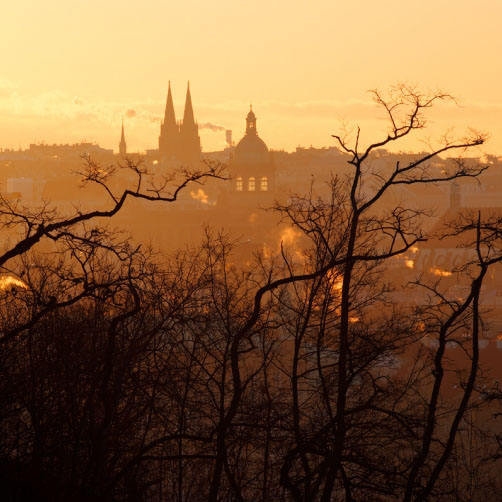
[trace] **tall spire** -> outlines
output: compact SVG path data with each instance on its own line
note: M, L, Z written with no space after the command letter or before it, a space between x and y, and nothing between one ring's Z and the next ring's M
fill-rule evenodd
M124 128L124 122L122 117L121 141L120 139L119 148L119 153L121 156L125 156L127 152L125 137Z
M169 81L167 98L164 119L161 125L159 140L159 152L161 157L168 158L176 157L179 145L179 127L176 121L171 90L170 81Z
M200 139L198 133L198 126L195 122L190 90L190 86L188 81L183 121L180 127L180 148L179 157L186 165L194 165L200 161L201 148L200 145Z
M166 104L164 120L164 125L170 125L168 126L176 125L176 121L171 90L170 82L169 80L168 89L168 94Z
M194 114L192 104L189 80L188 83L186 97L185 107L184 111L183 124L186 128L188 126L190 127L195 125Z

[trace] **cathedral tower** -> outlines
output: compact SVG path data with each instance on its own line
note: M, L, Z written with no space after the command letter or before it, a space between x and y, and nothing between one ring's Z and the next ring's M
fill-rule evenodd
M200 138L198 132L198 124L195 122L189 83L188 83L183 120L180 127L180 144L179 159L186 164L194 164L200 161L201 148L200 145Z
M176 122L170 83L169 81L168 94L166 104L164 120L161 123L161 127L159 139L159 153L161 158L170 159L179 158L179 150L180 136L178 124Z

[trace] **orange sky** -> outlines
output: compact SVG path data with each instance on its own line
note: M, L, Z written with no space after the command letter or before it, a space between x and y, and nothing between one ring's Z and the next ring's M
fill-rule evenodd
M0 148L27 147L31 142L70 143L86 139L117 150L121 118L124 114L129 152L158 147L159 119L163 112L168 83L171 79L177 117L182 116L186 81L190 79L196 119L202 124L209 123L233 130L236 141L242 136L250 102L258 118L258 132L271 148L292 150L298 145L329 146L342 121L360 125L370 139L383 125L374 111L366 91L374 87L384 89L399 81L414 82L424 89L440 88L459 97L462 107L443 106L434 113L431 136L454 126L460 134L467 125L490 133L486 151L502 155L502 39L500 32L502 1L432 0L413 1L403 0L352 0L348 3L335 0L256 0L249 2L229 0L171 2L167 0L29 0L18 0L2 7L0 90ZM224 147L224 132L201 129L201 142L206 152Z

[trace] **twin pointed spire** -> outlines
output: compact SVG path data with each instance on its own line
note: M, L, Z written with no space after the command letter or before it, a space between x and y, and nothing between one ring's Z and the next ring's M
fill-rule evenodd
M164 118L161 124L161 129L159 139L159 152L162 158L176 158L191 163L200 160L200 139L198 133L198 126L195 121L191 97L189 81L188 83L183 120L180 125L176 121L172 95L170 82L169 80L167 97ZM119 145L119 153L122 157L126 155L126 145L124 127L124 122L122 117L121 139Z
M198 133L198 126L195 120L191 97L189 81L187 88L183 120L177 123L176 120L170 83L169 81L168 93L165 111L164 119L161 123L161 129L159 139L159 153L161 158L182 160L187 163L193 163L200 160L200 139Z
M176 121L171 88L170 82L169 80L168 89L168 94L166 104L164 119L162 123L164 126L171 127L176 125ZM190 90L190 83L188 82L182 127L184 125L190 127L194 126L195 122L193 109Z

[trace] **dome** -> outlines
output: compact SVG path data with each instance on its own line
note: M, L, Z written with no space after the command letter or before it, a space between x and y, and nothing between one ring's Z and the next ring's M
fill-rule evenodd
M233 160L236 164L269 164L269 151L265 143L256 135L246 134L239 142L235 148Z
M269 163L269 152L265 143L258 137L256 127L256 117L251 107L246 119L246 135L240 140L235 149L234 156L234 162L237 164L243 164L264 165Z

